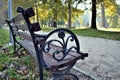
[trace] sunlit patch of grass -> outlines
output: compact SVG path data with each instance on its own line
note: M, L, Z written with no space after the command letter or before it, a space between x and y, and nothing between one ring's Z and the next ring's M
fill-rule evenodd
M120 28L108 28L98 27L98 30L106 31L113 32L120 32Z
M44 27L40 30L47 32L48 32L52 30L56 28L51 27Z

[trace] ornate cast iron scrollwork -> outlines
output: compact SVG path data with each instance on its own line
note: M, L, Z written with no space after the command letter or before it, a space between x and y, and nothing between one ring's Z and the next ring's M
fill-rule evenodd
M80 50L79 43L77 37L73 34L75 33L73 33L69 30L61 28L59 29L57 29L49 33L46 39L46 42L44 46L44 52L46 53L50 52L51 54L50 50L53 51L52 54L53 58L58 61L60 61L64 59L67 55L67 53L68 55L71 50L73 50L77 52L75 53L80 53L79 50ZM51 45L55 46L53 45L59 45L60 47L61 48L54 50L56 49L52 50L52 46ZM57 39L56 37L55 39L53 34L57 34ZM75 44L71 46L72 45L70 45L68 44L73 42ZM48 39L51 35L52 37L52 39ZM60 55L59 57L57 56ZM67 46L69 45L69 47Z

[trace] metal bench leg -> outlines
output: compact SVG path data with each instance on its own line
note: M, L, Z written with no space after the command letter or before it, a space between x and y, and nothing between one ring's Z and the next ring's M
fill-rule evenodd
M42 64L42 60L40 59L42 59L40 54L42 54L42 50L40 48L39 51L37 53L38 64L39 72L40 77L39 75L40 80L43 80L43 71Z
M14 53L16 53L16 43L14 41Z
M40 80L43 80L43 69L40 63L38 61L39 69L39 74L40 76L39 75Z
M22 47L20 44L18 50L17 48L17 44L18 43L14 42L14 53L16 54Z
M78 77L75 75L71 73L70 74L71 69L74 65L76 63L74 63L68 66L64 69L56 70L55 73L54 71L52 75L53 75L51 79L52 80L78 80Z

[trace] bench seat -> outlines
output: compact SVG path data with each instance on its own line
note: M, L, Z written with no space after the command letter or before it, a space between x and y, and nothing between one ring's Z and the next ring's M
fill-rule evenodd
M78 59L82 59L83 56L82 55L77 53L74 51L70 51L68 55L61 61L56 61L53 57L50 51L50 53L43 53L43 57L45 62L47 66L47 69L54 70L56 69L65 67L71 64L74 64ZM19 40L18 43L23 47L30 53L32 54L32 56L36 57L36 54L33 43L27 40ZM61 48L55 45L51 45L52 47L56 49L57 47L58 49Z

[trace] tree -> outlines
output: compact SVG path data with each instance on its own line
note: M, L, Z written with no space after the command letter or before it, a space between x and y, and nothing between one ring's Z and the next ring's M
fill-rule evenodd
M102 0L91 0L92 6L92 13L91 24L91 28L96 29L97 29L96 20L96 11L97 13L96 6L97 2L104 1ZM79 3L84 1L88 1L86 0L78 0Z
M66 10L64 9L66 9L63 5L61 0L51 0L47 1L47 0L46 1L42 0L42 1L44 4L45 6L47 4L48 6L47 10L49 11L49 19L51 16L52 20L52 25L50 26L54 27L57 27L57 21L62 17L66 16ZM63 16L63 14L64 14L64 15Z
M102 27L106 27L106 26L105 13L104 2L105 1L101 2L101 11L102 23Z
M68 9L68 24L67 28L71 28L71 23L72 23L71 19L72 15L72 7L73 1L71 0L65 0L65 3L67 3Z
M73 16L75 16L77 15L73 13L76 12L77 12L81 14L82 12L83 14L83 11L76 9L72 8L74 7L72 6L74 2L75 3L77 1L82 1L80 0L48 0L50 1L45 0L41 0L44 4L48 3L47 4L49 3L50 7L49 5L49 9L51 9L53 13L53 21L56 21L62 17L64 17L61 19L65 18L63 19L68 21L68 28L71 28L71 25L72 21L71 20ZM74 9L74 11L72 10Z
M112 17L117 20L111 21L115 23L114 21L118 20L115 15L116 15L118 6L116 9L116 2L115 1L117 0L93 0L91 1L92 3L92 13L91 24L91 28L96 29L97 29L96 20L96 13L97 9L96 11L96 5L100 3L102 8L101 7L101 11L102 17L101 15L102 19L102 26L105 27L106 27L106 21L105 16L107 15L109 15L109 17ZM106 12L105 11L106 8ZM104 14L106 13L106 15ZM119 10L119 9L118 8L118 10Z
M36 21L39 22L38 11L38 4L37 0L34 0L34 8L36 12Z
M45 23L46 22L48 17L50 17L51 13L49 10L49 5L48 5L50 0L49 1L47 0L39 0L38 3L40 3L38 7L38 15L41 23L41 27L43 27ZM50 22L50 19L49 20Z
M119 14L118 13L119 11L117 10L119 10L117 5L115 1L116 0L104 0L104 3L106 11L106 15L108 19L109 23L110 26L115 27L118 25L118 18Z
M92 0L92 13L91 24L91 28L96 29L97 29L96 22L96 0Z

